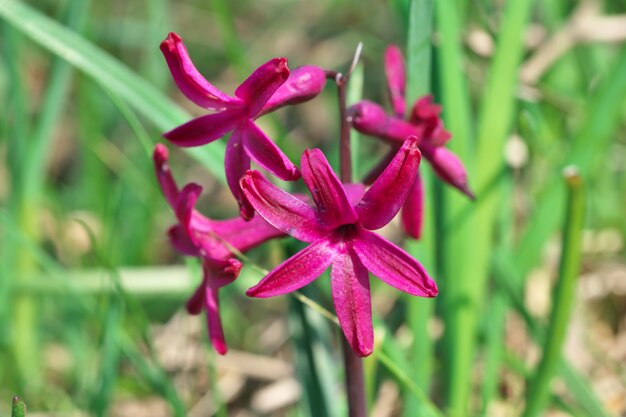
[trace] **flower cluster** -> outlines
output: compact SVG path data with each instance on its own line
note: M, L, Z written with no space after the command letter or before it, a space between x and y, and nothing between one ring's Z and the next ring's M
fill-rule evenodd
M440 117L441 107L432 103L432 96L428 95L417 100L405 119L406 105L405 95L406 75L404 59L398 47L393 45L387 48L385 55L385 63L388 91L394 112L392 116L388 115L380 105L367 100L362 101L349 108L353 126L359 132L376 137L391 144L391 148L389 152L364 180L366 184L371 183L387 165L407 136L413 135L419 138L419 147L425 159L429 161L434 171L442 180L463 192L473 199L473 195L468 186L466 170L458 157L443 146L452 136L445 129ZM404 229L408 235L417 239L421 236L423 209L423 189L422 182L419 173L402 209L402 222Z
M437 295L437 286L420 264L403 250L374 232L388 224L401 210L404 227L409 235L416 237L420 234L422 211L421 182L418 169L423 155L442 179L469 195L465 171L459 159L443 146L450 137L439 116L441 110L427 95L416 102L405 121L405 70L402 55L397 47L389 47L385 59L389 89L394 115L389 117L380 106L367 100L358 103L349 110L354 129L392 143L390 151L362 183L342 183L320 149L304 150L298 169L255 123L257 118L282 106L301 103L317 96L334 73L314 66L303 66L290 71L286 58L274 58L259 67L229 96L208 82L194 66L180 37L172 32L160 45L176 85L190 101L213 112L194 119L164 134L172 144L184 147L205 145L229 133L224 165L228 185L240 208L240 217L228 220L210 220L194 209L202 188L192 183L179 190L169 170L167 149L158 144L154 152L154 162L159 184L178 221L169 231L170 242L182 254L200 258L203 268L203 281L187 303L187 310L194 315L206 310L210 340L216 351L223 354L227 350L219 315L218 290L236 279L242 266L235 255L273 238L289 235L309 245L277 266L246 294L253 297L270 297L298 290L324 273L329 267L333 303L344 335L355 352L362 357L373 351L372 315L369 272L394 288L416 296L433 297ZM282 180L295 181L301 178L312 199L287 193L274 185L258 171L251 169L251 160Z

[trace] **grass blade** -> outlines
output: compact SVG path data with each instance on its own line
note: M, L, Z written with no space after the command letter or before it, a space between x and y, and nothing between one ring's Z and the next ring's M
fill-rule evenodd
M565 175L568 189L568 201L563 238L558 280L553 295L554 302L551 314L550 323L547 333L548 337L543 346L543 355L533 378L530 382L524 417L535 417L542 411L548 400L551 391L550 387L553 376L557 369L570 315L576 295L576 286L581 260L581 245L584 216L584 197L582 181L580 176L575 168L568 168Z
M13 0L3 0L0 4L0 16L20 31L45 48L64 59L91 77L101 85L117 94L156 126L159 130L166 131L189 120L190 116L181 108L166 96L127 67L105 52L78 35L24 3ZM225 145L220 142L215 142L210 146L189 149L190 154L205 166L219 181L226 182L222 167Z

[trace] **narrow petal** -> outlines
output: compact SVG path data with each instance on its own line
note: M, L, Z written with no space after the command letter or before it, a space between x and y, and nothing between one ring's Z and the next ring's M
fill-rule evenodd
M290 71L289 71L286 58L274 58L256 69L235 91L235 95L241 99L247 104L249 117L254 118L260 111L265 104L280 86L288 79Z
M188 183L181 191L176 206L175 212L181 226L194 244L196 244L193 235L191 227L191 221L195 205L202 191L202 187L194 183Z
M328 235L328 230L319 223L314 209L296 197L285 192L272 184L257 171L249 171L241 181L241 189L255 210L270 224L285 233L305 242L314 242Z
M247 220L251 219L254 214L254 210L242 192L239 183L240 180L250 168L250 159L245 151L242 141L240 129L236 129L232 134L227 144L225 155L225 174L229 188L239 205L241 217Z
M243 100L228 96L208 82L199 72L194 65L189 56L186 48L181 38L175 33L170 33L166 39L161 43L160 48L165 58L174 80L181 92L190 100L201 107L214 110L220 110L244 106Z
M236 110L226 110L218 113L210 114L198 117L163 134L163 136L177 146L182 147L192 147L204 145L220 138L240 124L245 120L243 111L238 109Z
M186 309L189 314L196 315L200 314L202 310L205 305L205 282L203 281L196 289L192 295L186 303Z
M260 114L266 114L286 105L298 104L309 100L317 96L324 88L326 81L325 71L319 67L313 66L301 66L291 72L286 82L280 86L266 103L263 108Z
M286 181L294 181L301 177L298 169L287 157L258 127L254 122L248 120L242 129L243 144L248 155L257 163L264 168L271 172L279 178Z
M372 323L372 316L371 297L368 272L357 256L350 252L337 256L332 264L331 275L331 284L332 294L335 310L345 337L356 354L363 357L371 354L373 350L373 343L374 339Z
M180 225L172 226L168 231L168 235L170 242L175 249L180 253L184 255L191 256L200 256L200 250L198 246L190 239L188 232L184 227Z
M427 144L423 144L420 148L423 150L424 156L430 163L433 169L440 178L447 183L453 186L468 196L469 198L474 199L474 195L470 189L467 180L467 174L464 166L459 157L449 150L443 147L432 147Z
M305 286L321 275L331 264L339 253L329 239L320 239L289 258L275 268L256 285L246 292L247 296L265 298L284 294L295 291Z
M410 137L405 142L389 165L367 191L359 204L355 207L363 227L372 230L380 228L389 223L398 212L405 201L410 190L414 183L420 162L421 156L415 137Z
M389 285L399 290L413 295L425 297L433 297L437 295L438 291L436 284L429 276L421 264L400 248L374 233L361 229L358 236L354 238L353 245L354 250L365 267L374 275Z
M451 134L445 129L443 121L440 117L441 109L440 105L433 103L433 95L425 95L416 101L412 110L409 122L423 129L423 141L428 143L433 146L442 146L451 138Z
M349 184L343 184L350 206L353 207L359 202L360 202L366 190L364 184L360 183L351 183Z
M206 313L209 337L212 345L216 352L223 355L228 351L219 312L219 306L218 289L205 286L205 299Z
M341 225L355 223L357 219L357 215L349 201L343 186L337 177L321 150L317 149L306 149L302 156L301 165L303 179L312 196L317 208L319 219L329 228L334 228Z
M418 171L415 182L409 193L405 202L402 208L401 217L403 228L408 235L415 239L419 239L421 236L423 220L423 186L421 177Z
M227 220L215 221L213 226L215 234L243 253L244 252L265 242L273 238L285 236L285 234L271 225L262 216L256 216L248 222L239 217Z
M174 180L168 163L169 157L168 149L163 144L156 144L153 154L153 159L158 182L163 193L170 206L174 208L177 203L179 193L178 188Z
M367 100L364 100L350 107L348 112L353 126L356 130L367 135L374 136L392 143L401 143L409 136L413 135L420 138L423 130L420 126L413 125L401 119L387 115L382 107L377 104Z
M406 83L405 66L404 58L399 48L395 45L390 45L385 52L385 70L390 98L396 116L403 119L405 114L405 87Z

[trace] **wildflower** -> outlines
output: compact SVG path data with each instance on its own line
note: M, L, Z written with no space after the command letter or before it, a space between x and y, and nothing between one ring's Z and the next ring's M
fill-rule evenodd
M179 223L170 228L168 234L172 244L181 254L200 258L202 262L203 280L187 303L186 308L190 314L199 314L202 310L206 310L209 337L213 347L220 354L226 353L227 349L219 313L219 305L218 290L238 278L242 265L233 255L232 248L243 252L272 238L282 236L282 232L273 227L261 218L257 217L248 222L238 217L227 220L213 220L204 216L194 209L202 189L199 185L191 183L179 190L168 165L168 150L161 144L155 146L153 157L158 181L165 197L175 213Z
M255 213L239 189L239 180L250 167L250 159L280 178L287 181L297 180L300 176L299 170L253 121L260 116L288 104L295 104L311 99L321 92L325 83L325 75L323 69L312 66L306 66L295 69L290 75L286 58L275 58L257 68L235 91L235 97L227 95L208 82L197 70L191 60L182 39L176 33L171 33L161 44L161 48L175 82L185 96L199 106L216 112L196 118L164 134L166 138L176 145L183 147L192 147L206 144L218 139L232 131L226 150L225 160L226 178L231 191L239 204L242 217L249 220Z
M416 296L433 297L437 294L437 287L420 264L401 249L373 232L387 224L399 211L415 178L421 157L415 137L410 137L404 144L385 170L365 193L361 184L342 185L319 149L305 150L301 160L302 176L315 204L315 209L298 198L274 186L257 171L249 171L241 180L242 190L261 217L278 229L310 245L278 266L247 292L250 297L270 297L294 291L310 283L331 266L331 286L334 305L343 332L355 352L361 356L368 356L373 351L373 332L371 320L371 301L368 271L395 288Z
M389 163L407 136L413 135L419 138L419 147L423 155L430 163L436 173L441 179L473 198L467 182L466 170L458 157L443 146L452 136L445 129L440 117L441 107L433 103L431 94L416 100L407 121L403 118L406 110L405 93L405 68L404 59L398 47L390 45L385 54L385 67L390 98L395 115L391 116L387 115L382 107L368 100L361 101L350 108L350 113L353 127L358 131L384 140L392 144L392 148L389 152L365 179L365 183L371 183ZM421 234L423 207L423 187L419 172L402 210L402 223L405 230L412 237L419 238Z

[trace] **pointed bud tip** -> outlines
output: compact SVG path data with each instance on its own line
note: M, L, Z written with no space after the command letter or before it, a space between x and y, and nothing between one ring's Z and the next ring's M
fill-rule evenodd
M162 41L160 45L160 49L164 52L169 51L171 51L176 48L176 44L182 42L181 38L178 34L174 32L170 32L166 38Z
M200 195L203 189L199 184L195 183L192 182L185 185L182 191L183 194L185 194Z
M153 155L153 159L157 165L161 166L167 163L167 162L169 158L169 152L166 146L162 144L156 144L154 150Z
M220 342L214 341L213 340L212 345L217 354L224 356L223 355L227 354L228 350L228 348L224 342Z
M458 188L468 197L473 201L477 200L476 199L476 197L474 193L472 192L467 183L458 186Z

